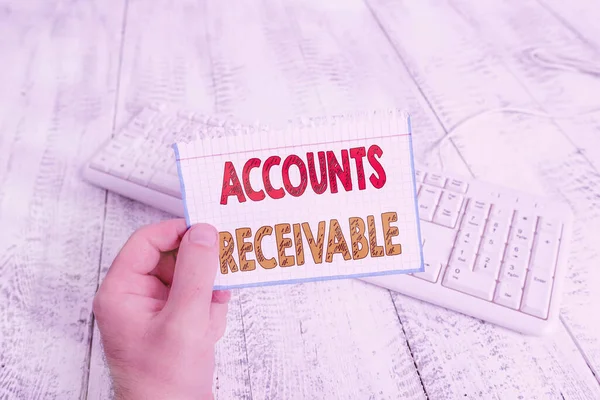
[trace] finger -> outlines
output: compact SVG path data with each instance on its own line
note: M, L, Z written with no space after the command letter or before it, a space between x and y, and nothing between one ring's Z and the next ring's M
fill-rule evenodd
M228 302L212 302L210 308L210 326L212 339L216 342L224 335L226 328L227 324Z
M215 303L226 304L230 301L231 297L231 292L228 290L216 290L218 291L213 291L212 296L212 303Z
M171 251L178 247L182 237L185 233L187 229L186 223L184 219L174 219L142 227L132 234L115 259L109 271L111 273L115 275L134 274L148 274L156 267L161 257L161 253Z
M201 322L208 321L214 282L218 266L218 259L217 230L209 224L198 224L191 227L181 241L178 251L170 293L165 309L169 314Z
M160 280L165 286L170 286L172 282L173 278L174 269L176 260L176 256L177 250L173 250L165 253L161 253L159 260L156 266L149 274L154 276Z

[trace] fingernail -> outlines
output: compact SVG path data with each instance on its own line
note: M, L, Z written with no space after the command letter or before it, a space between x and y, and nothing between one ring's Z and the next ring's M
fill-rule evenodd
M189 237L190 242L199 245L210 247L214 246L216 243L218 234L216 229L212 225L203 223L194 225L190 228Z
M228 290L220 290L218 291L213 291L212 298L212 302L218 303L221 304L225 304L229 302L231 298L231 292Z

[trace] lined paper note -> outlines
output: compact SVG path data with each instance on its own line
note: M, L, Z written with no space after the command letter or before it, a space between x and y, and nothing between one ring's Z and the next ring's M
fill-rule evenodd
M386 111L339 117L323 118L291 124L287 129L235 136L212 138L174 145L179 171L188 225L203 222L213 224L220 232L220 266L214 289L219 289L416 272L423 271L409 116L399 111Z

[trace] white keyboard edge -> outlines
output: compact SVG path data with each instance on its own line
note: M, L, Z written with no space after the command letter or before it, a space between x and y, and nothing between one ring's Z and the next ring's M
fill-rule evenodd
M184 208L182 199L168 195L152 189L134 183L94 169L89 167L89 164L85 164L82 172L84 178L91 183L97 186L119 194L123 196L171 214L176 217L184 217Z

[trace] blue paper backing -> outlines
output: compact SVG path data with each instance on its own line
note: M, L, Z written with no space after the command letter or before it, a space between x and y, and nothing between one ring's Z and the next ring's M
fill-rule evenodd
M188 210L186 198L186 194L184 181L182 175L179 152L177 144L173 144L173 148L175 153L178 175L180 183L180 187L182 198L184 209L184 213L187 226L189 228L191 227L191 223Z

